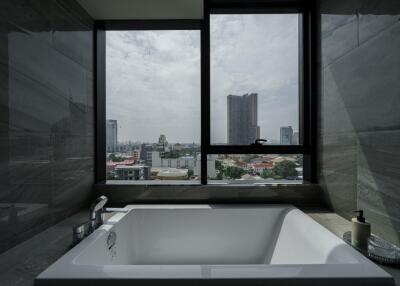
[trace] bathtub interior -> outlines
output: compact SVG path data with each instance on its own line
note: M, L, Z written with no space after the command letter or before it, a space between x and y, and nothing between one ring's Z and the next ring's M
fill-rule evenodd
M326 264L365 263L365 258L354 251L338 238L296 208L292 207L243 207L192 209L135 209L125 215L116 224L106 226L101 229L102 234L82 251L78 257L74 260L74 264L91 265L240 265L271 264ZM110 232L115 232L117 236L115 245L110 249L106 242Z

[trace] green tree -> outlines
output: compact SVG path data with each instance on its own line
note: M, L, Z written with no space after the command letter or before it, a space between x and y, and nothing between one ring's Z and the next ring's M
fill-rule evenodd
M181 155L179 151L177 150L173 150L169 152L165 152L163 156L161 157L169 159L174 158L179 158Z
M189 169L188 172L188 176L189 178L193 176L194 172L194 171Z
M248 163L249 163L254 159L255 159L259 157L259 155L252 154L254 155L248 155L243 158L243 162Z
M289 177L293 177L298 175L296 168L296 164L293 162L291 161L285 160L283 161L278 163L274 166L272 171L273 171L274 178L278 178L280 179Z
M303 156L301 155L297 155L296 158L296 163L298 166L302 166L303 164Z
M121 162L125 160L121 157L117 156L113 153L109 155L109 159L114 162Z
M230 166L225 169L224 173L226 177L234 179L238 179L242 177L246 172L241 168L234 166Z
M215 162L215 166L216 170L222 170L223 169L223 165L221 161L217 160Z
M281 176L274 175L273 178L275 180L280 180L285 179Z
M215 163L215 167L217 171L217 174L216 179L218 180L222 180L223 178L224 173L225 169L224 171L224 166L220 160L216 160Z
M118 178L115 173L111 172L107 172L106 177L107 180L114 180L118 179Z
M261 174L261 177L265 179L269 178L273 178L274 176L274 174L272 170L270 169L264 169Z

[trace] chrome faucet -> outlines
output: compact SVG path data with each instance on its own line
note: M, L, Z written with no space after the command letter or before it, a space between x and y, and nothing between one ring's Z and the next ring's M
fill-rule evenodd
M84 239L84 238L92 233L104 223L104 219L105 213L119 212L123 212L125 213L129 211L127 209L111 208L103 208L109 199L105 196L100 196L91 204L90 209L90 215L89 220L73 227L73 238L72 247L74 246Z
M91 205L90 210L90 219L92 228L92 232L104 223L104 212L103 208L106 203L107 203L108 199L106 196L101 196L95 200Z
M90 209L90 213L89 220L77 225L72 228L73 232L73 239L71 247L75 246L77 244L81 241L87 236L94 232L97 228L103 224L104 220L104 215L102 211L103 207L107 203L108 199L106 196L100 196L91 204Z

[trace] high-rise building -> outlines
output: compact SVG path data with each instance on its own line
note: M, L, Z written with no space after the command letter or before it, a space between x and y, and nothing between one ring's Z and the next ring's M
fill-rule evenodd
M282 126L284 127L280 127L280 144L283 145L292 145L293 131L293 130L291 126Z
M163 134L162 133L159 137L157 147L158 150L163 152L167 151L166 148L167 150L168 143L165 135Z
M162 133L159 137L158 142L158 144L163 145L168 145L168 143L165 135L163 134Z
M235 145L246 145L256 142L254 141L260 137L260 128L258 125L258 109L257 96L256 92L251 94L246 94L242 96L232 95L227 95L227 120L228 126L227 130L228 144Z
M292 141L292 145L298 145L299 143L299 132L294 132L293 134Z
M118 139L117 135L118 133L118 129L117 120L108 119L106 123L106 146L107 152L116 152L118 147Z
M141 144L140 155L140 160L144 161L145 164L149 166L151 166L151 157L148 157L149 153L150 152L154 150L153 145L151 144Z

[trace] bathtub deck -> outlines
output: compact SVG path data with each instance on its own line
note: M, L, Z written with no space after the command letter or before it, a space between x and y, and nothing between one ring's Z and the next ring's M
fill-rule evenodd
M71 227L76 224L85 220L88 215L88 211L83 211L65 220L17 246L0 255L0 286L32 286L35 277L53 263L66 252L71 241ZM303 210L314 219L340 237L351 228L351 223L335 213L317 210ZM395 278L396 285L400 286L400 269L382 266L380 266Z

